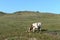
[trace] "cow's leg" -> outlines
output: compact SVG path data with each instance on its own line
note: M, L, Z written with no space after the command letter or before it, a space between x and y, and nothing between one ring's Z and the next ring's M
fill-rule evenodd
M35 26L32 31L35 32Z
M40 27L40 32L42 30Z
M38 26L38 31L41 31L41 26Z
M38 26L38 31L40 31L40 26Z

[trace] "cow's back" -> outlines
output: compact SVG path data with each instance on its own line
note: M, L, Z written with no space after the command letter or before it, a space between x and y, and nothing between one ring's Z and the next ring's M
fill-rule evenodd
M37 23L33 23L32 26L36 28L37 28Z
M34 23L31 25L37 28L39 27L37 26L41 26L41 22L36 22L38 23Z

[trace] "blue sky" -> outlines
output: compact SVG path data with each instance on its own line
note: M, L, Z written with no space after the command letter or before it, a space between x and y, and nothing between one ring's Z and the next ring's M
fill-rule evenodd
M60 12L60 0L0 0L0 11L1 11L5 12L10 13L18 11L34 11L47 12L55 13L59 14Z

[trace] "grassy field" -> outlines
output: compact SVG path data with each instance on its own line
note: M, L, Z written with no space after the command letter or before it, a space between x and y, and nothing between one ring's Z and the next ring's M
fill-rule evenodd
M5 14L1 16L0 17L0 40L60 40L60 33L59 31L57 35L54 35L49 33L43 32L45 33L41 32L37 33L38 32L34 33L31 32L31 33L26 32L30 26L33 22L42 22L42 29L48 29L46 30L51 31L60 30L60 15L58 14L42 13L36 12L17 12L14 14Z

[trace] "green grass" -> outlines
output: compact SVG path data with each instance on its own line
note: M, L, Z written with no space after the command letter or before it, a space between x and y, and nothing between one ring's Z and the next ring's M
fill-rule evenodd
M7 14L0 17L0 40L7 40L5 39L12 40L26 40L33 39L34 40L34 38L37 40L60 40L60 35L52 35L45 33L30 33L26 32L30 26L33 22L42 22L42 28L44 29L53 30L51 31L56 30L60 30L60 15L54 14L41 13L27 12L22 12L19 14L20 13L12 14ZM59 33L58 32L58 34L59 34Z

